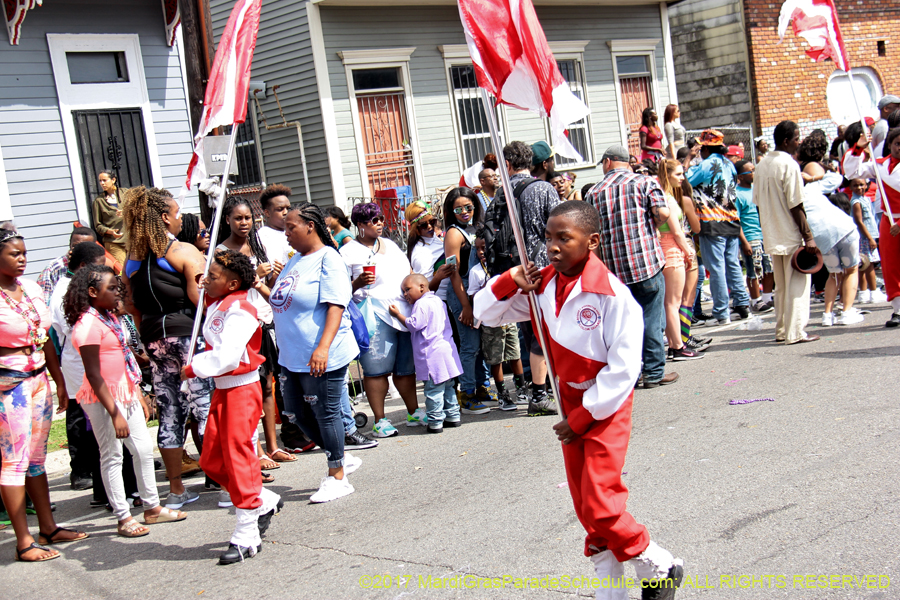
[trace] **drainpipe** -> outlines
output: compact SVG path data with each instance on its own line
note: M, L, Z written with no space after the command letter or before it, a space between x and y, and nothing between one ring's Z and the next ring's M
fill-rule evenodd
M253 89L253 96L260 116L267 131L296 127L299 145L306 198L306 202L312 202L309 185L306 159L304 146L301 129L301 125L299 121L287 122L276 91L281 85L275 85L271 87L283 123L272 125L268 124L265 114L261 108L257 94L263 90L257 89Z

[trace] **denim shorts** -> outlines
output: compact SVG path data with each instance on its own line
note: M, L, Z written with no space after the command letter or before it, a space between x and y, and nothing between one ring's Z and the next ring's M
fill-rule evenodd
M824 264L829 273L841 273L845 269L851 268L859 265L860 261L859 248L859 231L855 229L835 244L831 250L823 255Z
M410 333L398 331L376 316L375 334L370 337L370 346L368 352L360 356L359 360L365 377L378 377L393 374L398 377L411 375L415 374L415 367Z
M770 256L764 252L763 240L752 240L748 242L752 249L752 254L749 256L742 254L747 278L752 279L760 279L767 274L773 273L772 261Z

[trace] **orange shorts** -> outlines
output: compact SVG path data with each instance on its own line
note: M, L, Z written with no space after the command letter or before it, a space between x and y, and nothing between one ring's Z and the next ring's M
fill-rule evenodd
M660 232L660 241L665 257L665 263L664 268L684 268L684 264L685 254L676 243L674 234L667 232Z

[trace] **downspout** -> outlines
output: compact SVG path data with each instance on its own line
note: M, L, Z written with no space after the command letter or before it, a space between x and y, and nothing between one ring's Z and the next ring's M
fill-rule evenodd
M254 89L252 93L257 106L257 110L267 131L277 130L292 127L296 127L298 138L306 198L306 201L312 203L309 185L306 159L304 146L301 129L301 123L298 121L287 122L276 91L281 85L273 85L272 90L283 123L269 126L265 114L260 105L257 95L262 90Z

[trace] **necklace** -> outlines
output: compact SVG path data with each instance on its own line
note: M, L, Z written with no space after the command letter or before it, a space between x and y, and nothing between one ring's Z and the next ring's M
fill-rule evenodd
M478 194L482 197L484 205L487 206L491 205L492 199L485 194L483 190L479 190Z
M4 289L0 288L0 294L11 309L22 317L26 322L28 326L28 337L34 352L48 340L47 331L41 327L41 317L33 301L21 285L20 281L16 278L16 285L22 288L23 298L22 302L17 302L12 299ZM21 306L26 304L25 309Z

